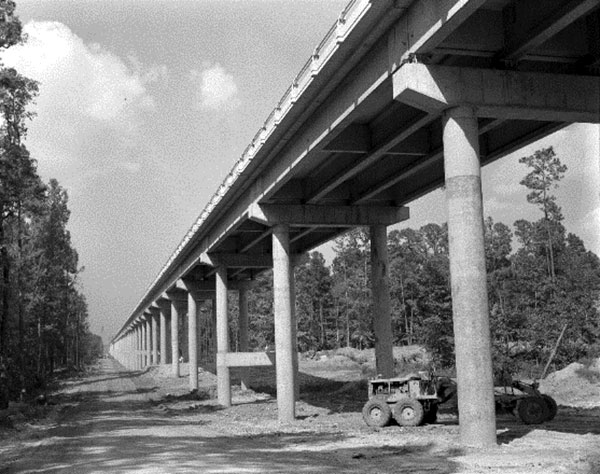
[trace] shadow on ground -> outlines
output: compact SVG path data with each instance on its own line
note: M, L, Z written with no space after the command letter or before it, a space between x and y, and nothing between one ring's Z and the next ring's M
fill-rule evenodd
M259 435L219 435L210 428L209 423L200 416L184 420L164 415L146 400L131 400L123 399L138 392L114 390L83 392L83 402L68 408L59 426L48 431L46 441L34 454L3 469L2 473L37 472L51 473L68 472L86 473L141 472L147 473L182 472L222 473L229 472L283 473L360 473L368 471L381 473L392 472L427 472L443 474L457 472L457 465L450 459L459 452L436 452L432 444L418 444L399 447L388 446L340 448L340 444L350 436L339 432L322 433L315 431L288 433L280 431ZM205 406L208 411L221 409L213 406Z
M337 381L299 371L300 400L315 406L326 409L333 413L360 412L367 399L367 380L353 381ZM239 384L242 373L246 374L251 389L257 392L265 393L276 399L276 383L275 370L272 366L246 369L231 369L232 384Z
M525 424L518 418L511 415L502 415L497 417L497 429L502 431L498 437L498 444L508 444L516 439L521 438L536 430L544 430L553 432L573 434L579 435L592 434L596 435L600 434L600 408L585 409L560 406L556 417L551 421L536 425L529 425Z
M281 432L255 436L211 436L202 420L193 422L161 417L139 403L123 402L116 408L114 403L100 401L89 405L77 413L71 413L71 419L48 433L50 440L60 441L60 449L48 449L43 454L43 465L36 459L22 460L9 468L6 473L29 472L56 473L60 472L95 473L127 472L131 471L148 473L163 472L250 472L265 473L284 472L315 473L364 472L368 470L379 473L409 471L416 472L449 473L456 472L456 466L450 458L458 453L437 454L431 444L394 447L335 448L336 444L345 439L345 434L308 432L290 434ZM377 466L374 471L370 468L374 462ZM321 448L314 450L315 444ZM420 471L413 471L418 466Z

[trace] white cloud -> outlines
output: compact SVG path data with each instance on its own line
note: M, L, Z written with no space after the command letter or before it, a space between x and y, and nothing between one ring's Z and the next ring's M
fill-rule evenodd
M41 91L38 103L40 108L52 106L52 109L101 121L110 122L118 118L121 125L123 119L131 120L130 114L136 110L151 108L154 101L147 91L141 73L133 71L119 58L96 44L87 45L66 26L57 22L41 22L31 21L24 27L29 39L26 43L9 49L2 55L6 66L13 66L25 75L39 81L41 85Z
M30 125L30 134L26 143L43 168L53 164L49 172L61 174L57 166L69 165L75 161L94 167L110 164L118 166L122 158L121 147L136 139L143 120L155 107L154 99L147 88L148 84L159 80L168 74L164 67L143 68L139 62L131 63L130 58L124 60L97 44L87 44L62 23L30 21L23 27L29 38L25 44L12 47L2 54L2 61L6 66L13 67L24 75L40 82L40 92L34 109L38 114ZM95 170L88 167L84 170L93 174ZM135 167L124 166L133 172Z
M194 69L190 72L190 78L195 85L196 89L196 107L202 110L230 110L239 106L238 88L233 75L227 73L223 67L218 64L211 65L205 64L201 71Z

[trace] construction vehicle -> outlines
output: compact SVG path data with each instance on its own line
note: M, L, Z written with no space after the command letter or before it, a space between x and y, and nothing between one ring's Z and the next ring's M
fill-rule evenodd
M369 399L364 406L362 412L364 421L371 427L382 427L388 425L393 418L400 426L418 426L424 423L432 423L436 421L438 405L445 402L454 395L456 388L455 384L449 378L435 376L421 371L418 375L410 375L406 377L385 379L381 378L370 380L368 391Z
M519 417L526 424L539 424L554 419L557 413L557 404L555 400L548 395L540 393L538 389L539 385L536 381L529 384L515 379L509 386L495 388L495 401L497 413L507 412Z
M436 376L430 373L420 372L421 373L398 378L378 378L369 381L368 399L362 410L363 419L370 427L385 427L394 419L400 426L417 426L427 423L435 423L439 405L446 402L456 394L456 383L448 377ZM552 420L557 412L557 404L551 397L539 392L537 383L530 384L520 381L513 381L510 386L495 388L496 413L507 412L519 417L525 424L536 424Z

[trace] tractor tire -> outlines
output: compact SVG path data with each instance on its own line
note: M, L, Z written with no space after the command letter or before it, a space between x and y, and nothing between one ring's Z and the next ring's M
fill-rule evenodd
M556 401L551 397L548 395L544 394L540 395L545 402L548 408L548 415L546 421L550 421L554 419L556 415L558 410Z
M517 411L520 418L525 424L540 424L548 419L549 409L546 401L541 397L528 396L521 399L517 402Z
M417 400L406 397L400 399L394 404L393 415L398 424L402 426L418 426L422 424L424 420L424 409L421 403Z
M392 412L390 407L386 401L379 398L374 398L368 401L367 401L362 410L362 415L366 424L371 427L385 427L390 423L392 416Z

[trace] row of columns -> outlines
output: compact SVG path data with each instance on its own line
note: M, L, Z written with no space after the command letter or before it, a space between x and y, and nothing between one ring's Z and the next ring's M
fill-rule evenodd
M451 285L455 342L461 441L472 446L496 444L496 436L487 291L483 236L483 213L480 168L478 122L474 111L468 107L456 107L445 112L443 119L443 133L445 180L447 200ZM272 229L277 397L279 421L288 422L295 418L298 362L297 357L293 270L290 257L289 226L277 223ZM372 281L377 372L386 378L394 375L388 267L386 225L373 225L371 229ZM216 269L216 321L217 343L216 365L219 403L227 407L231 404L230 370L227 360L229 350L227 300L227 268L220 266ZM155 310L127 334L125 343L114 349L121 357L126 353L130 368L140 368L158 362L157 343L157 317ZM191 285L188 294L188 342L191 389L198 387L197 358L197 296ZM181 309L173 299L170 310L173 375L179 376L178 321ZM240 290L240 349L247 352L247 302L245 292ZM160 356L162 364L166 349L166 314L160 310Z
M296 335L294 276L290 250L289 225L277 225L272 228L275 332L276 369L279 419L285 423L295 419L295 404L299 390L297 381L298 363ZM170 306L164 300L155 308L151 308L124 338L127 342L126 366L132 369L141 369L147 366L167 363L167 319L170 319L172 374L180 377L179 358L179 322L184 305L180 295L169 292ZM384 376L391 377L393 373L393 364L387 253L387 242L386 225L371 227L373 281L377 370ZM230 350L228 325L227 284L227 268L219 265L216 269L214 300L216 312L216 363L218 400L221 405L231 406L231 380L227 357ZM193 281L183 280L187 291L188 351L189 381L191 390L198 388L198 303L205 295L196 288ZM242 285L239 289L239 352L248 352L248 309L247 288ZM248 387L248 378L242 377L242 388ZM158 321L160 321L160 341L158 337Z

